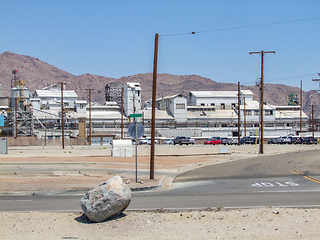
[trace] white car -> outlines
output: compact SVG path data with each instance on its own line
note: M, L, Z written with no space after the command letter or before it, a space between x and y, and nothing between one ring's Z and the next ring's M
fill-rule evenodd
M162 143L165 145L174 145L174 143L173 139L170 139L165 141Z
M149 144L147 145L151 145L151 138L143 138L145 139L141 139L139 142L139 145L144 145L142 144L146 145ZM155 140L155 144L159 143L157 142L159 141Z

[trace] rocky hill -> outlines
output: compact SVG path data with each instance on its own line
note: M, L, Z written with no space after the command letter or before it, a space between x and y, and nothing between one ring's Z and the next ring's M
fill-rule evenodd
M95 89L92 93L92 100L103 104L105 99L105 84L113 82L123 83L128 82L139 82L142 89L142 100L145 101L152 98L152 73L139 74L130 76L122 77L118 79L95 75L89 73L84 75L76 76L55 67L36 58L28 56L16 54L11 52L5 52L0 55L0 81L3 86L3 96L9 96L11 86L12 70L18 69L18 77L26 81L26 86L31 93L46 86L60 83L61 81L66 83L66 89L72 89L76 91L80 99L88 99L88 92L86 89L90 88ZM237 84L221 83L196 75L184 75L158 74L157 83L157 97L180 93L187 95L190 91L209 90L237 90ZM299 95L299 88L278 84L265 84L264 98L266 102L276 105L286 105L286 96L290 93L294 93ZM316 103L315 112L315 116L320 117L320 94L314 90L307 92L303 92L303 110L310 115L311 107L311 103ZM241 86L242 89L250 89L254 94L254 99L258 100L259 96L259 89L255 86Z

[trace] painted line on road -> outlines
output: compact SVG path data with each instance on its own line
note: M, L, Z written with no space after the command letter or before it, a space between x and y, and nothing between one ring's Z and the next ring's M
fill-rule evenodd
M16 202L14 201L23 202L30 202L34 200L0 200L0 202Z
M257 191L257 193L291 193L295 192L293 193L304 192L320 192L320 190L289 190L287 191Z
M316 178L306 175L304 175L304 174L300 172L295 170L292 170L290 171L296 174L300 175L309 180L317 183L320 183L320 180Z

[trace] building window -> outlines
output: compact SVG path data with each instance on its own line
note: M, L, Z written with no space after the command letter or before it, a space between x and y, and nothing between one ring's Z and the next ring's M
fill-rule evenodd
M185 104L176 104L176 109L185 109Z
M273 110L265 110L265 115L268 116L272 116L273 114Z
M84 105L82 104L80 104L80 109L83 109L84 107Z
M225 108L225 103L221 103L221 110L224 110Z
M274 124L272 123L267 123L266 122L265 127L274 127Z
M254 110L254 115L260 115L260 111L258 110Z
M235 110L236 105L237 104L233 103L231 105L233 110L234 108Z
M211 103L211 106L215 106L215 103Z
M252 111L250 110L246 110L245 113L246 111L246 115L252 115Z
M201 103L200 106L205 106L205 103Z

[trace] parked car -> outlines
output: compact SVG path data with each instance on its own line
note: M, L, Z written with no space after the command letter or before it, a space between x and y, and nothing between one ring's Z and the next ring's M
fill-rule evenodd
M174 145L174 140L172 139L170 139L165 141L162 143L165 145Z
M231 145L238 145L238 137L235 137L230 139L228 144ZM241 145L241 141L240 139L240 143Z
M299 137L292 143L297 144L303 144L303 138Z
M145 139L141 139L139 142L139 145L144 145L142 144L147 145L151 145L151 138L143 138ZM159 143L157 142L159 141L155 140L155 144Z
M280 142L279 138L273 138L268 140L268 144L280 144Z
M184 144L189 145L189 139L187 137L183 136L179 136L175 138L174 141L174 145L179 144L179 145L183 145Z
M244 144L254 144L258 143L257 144L259 143L259 139L258 139L255 137L242 137L241 140L243 140L239 143Z
M213 138L209 138L211 139L207 139L204 143L206 146L207 144L214 145L221 144L221 141L217 139Z
M312 137L305 137L303 140L303 144L317 144L318 142L316 138Z
M189 144L190 144L194 145L195 143L195 139L190 138L192 137L187 137L187 138L189 142Z
M292 137L290 136L282 136L279 138L280 144L292 144Z
M227 138L222 138L218 139L221 141L221 144L226 145L230 145L231 141L231 139Z

